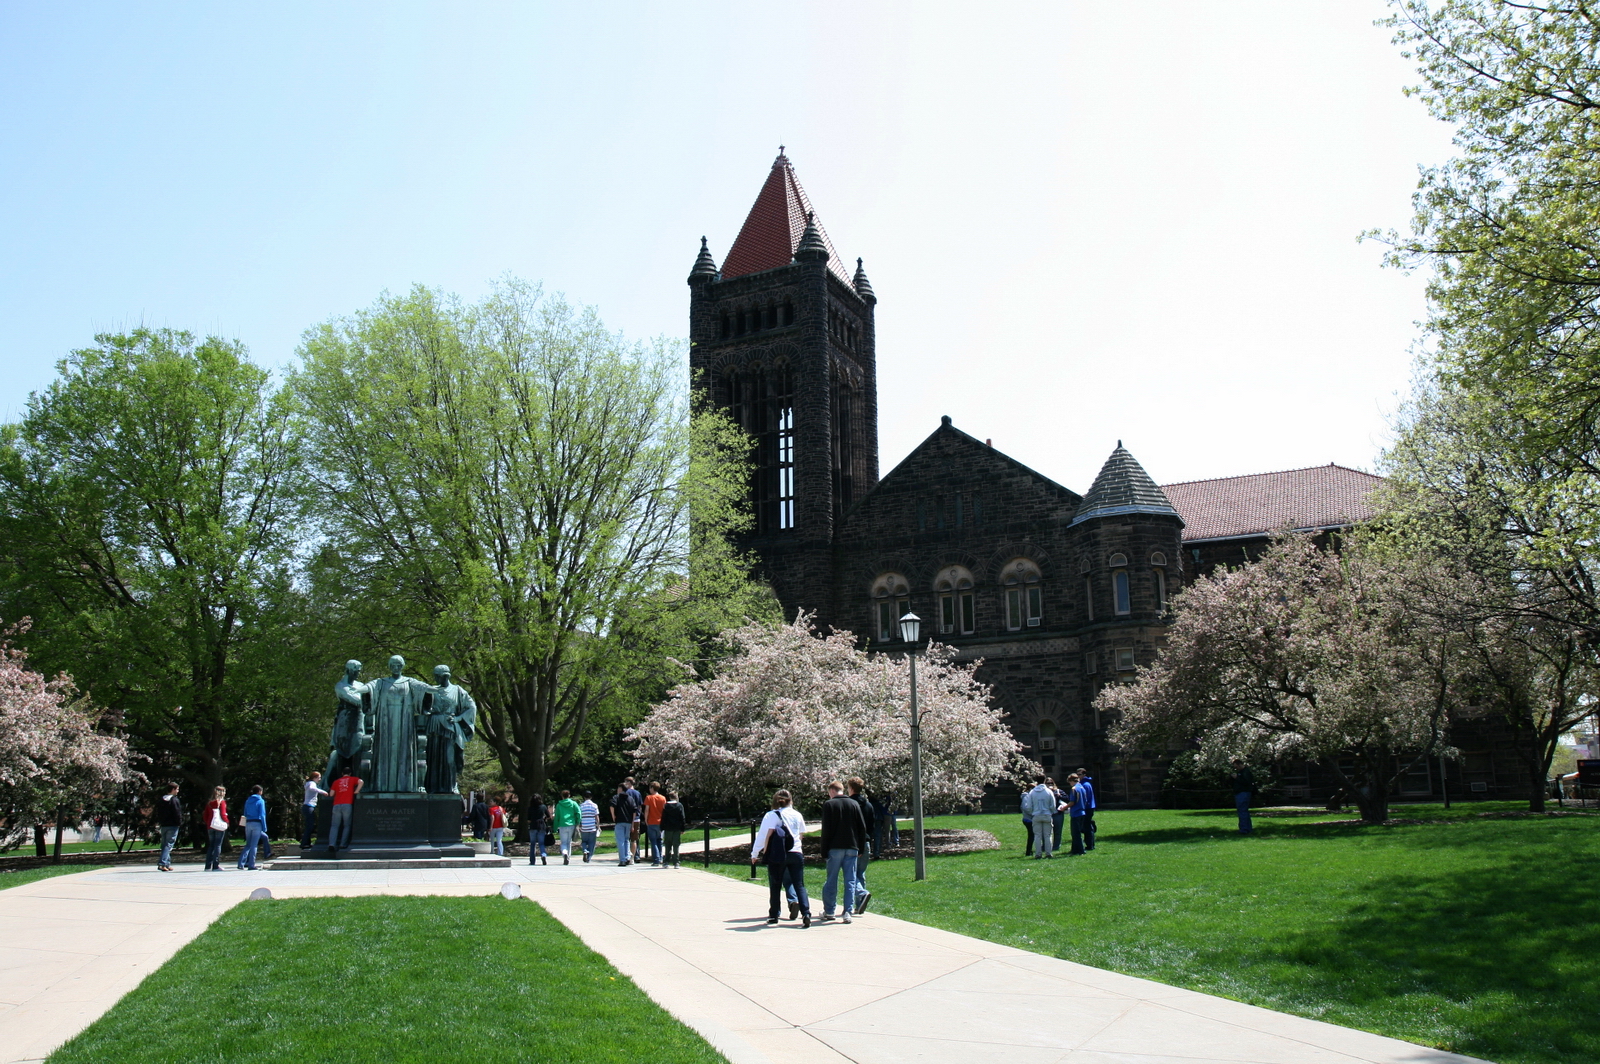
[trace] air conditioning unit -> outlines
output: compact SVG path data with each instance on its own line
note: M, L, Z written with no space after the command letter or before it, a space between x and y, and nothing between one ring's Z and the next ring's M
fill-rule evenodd
M941 634L951 634L954 630L954 625L941 625L940 630Z
M1042 752L1054 751L1056 747L1056 739L1052 738L1041 738L1038 742L1038 749Z
M1027 626L1032 627L1039 626L1041 619L1037 617L1030 617L1027 622Z
M1488 784L1483 781L1472 781L1469 785L1471 793L1486 793L1488 790Z

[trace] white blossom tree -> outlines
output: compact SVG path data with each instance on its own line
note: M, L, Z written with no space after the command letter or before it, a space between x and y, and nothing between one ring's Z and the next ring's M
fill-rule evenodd
M821 792L828 780L859 774L872 792L909 795L911 778L909 675L904 656L866 653L850 631L816 632L810 615L801 613L792 624L774 626L752 623L723 633L731 652L712 677L693 679L674 688L627 737L638 742L638 762L684 790L757 803L779 786L795 790L801 803ZM975 800L986 785L1033 771L990 698L990 689L973 675L980 662L957 664L951 648L931 643L918 663L918 690L922 732L923 791L925 803L937 809Z
M142 776L132 769L126 740L99 731L100 714L78 693L70 677L64 674L51 679L28 667L26 651L15 645L15 638L28 629L26 621L0 632L0 849L16 845L32 825L54 818L61 807L76 808L95 794L110 792L129 783L142 782Z

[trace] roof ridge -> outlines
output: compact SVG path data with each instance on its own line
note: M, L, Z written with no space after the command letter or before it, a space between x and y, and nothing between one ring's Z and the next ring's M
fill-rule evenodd
M1163 489L1191 484L1207 483L1228 480L1235 480L1302 472L1322 469L1335 468L1380 480L1388 479L1380 475L1331 462L1326 464L1245 474L1193 479L1188 481L1171 482L1167 484L1160 485Z

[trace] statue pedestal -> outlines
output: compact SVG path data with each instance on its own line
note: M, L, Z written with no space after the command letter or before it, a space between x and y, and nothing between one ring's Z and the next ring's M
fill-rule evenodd
M363 859L380 860L433 859L445 857L473 857L473 849L461 841L462 802L459 795L412 794L360 794L354 800L350 845L334 853L326 845L331 817L331 802L318 803L318 836L320 844L303 855L310 859Z

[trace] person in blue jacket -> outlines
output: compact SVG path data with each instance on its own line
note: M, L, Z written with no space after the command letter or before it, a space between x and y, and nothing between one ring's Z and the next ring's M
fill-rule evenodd
M1080 767L1078 771L1080 785L1086 790L1088 808L1087 819L1084 825L1085 850L1094 850L1097 831L1097 824L1095 818L1095 812L1097 808L1096 796L1091 777L1086 768Z
M245 802L241 824L245 831L245 844L236 867L240 870L257 870L256 855L259 844L266 831L267 808L263 796L263 788L259 785L255 785Z

